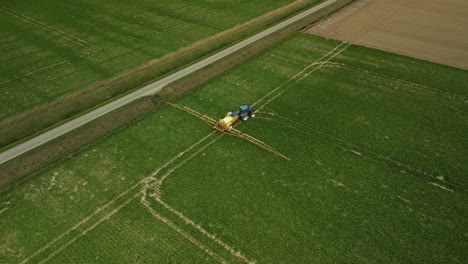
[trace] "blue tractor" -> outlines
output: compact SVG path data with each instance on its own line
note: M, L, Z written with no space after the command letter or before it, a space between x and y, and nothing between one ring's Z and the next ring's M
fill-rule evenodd
M244 121L246 121L248 118L253 117L251 118L255 117L255 111L254 109L249 107L250 106L243 104L245 105L241 105L238 110L234 113L232 114L237 115Z

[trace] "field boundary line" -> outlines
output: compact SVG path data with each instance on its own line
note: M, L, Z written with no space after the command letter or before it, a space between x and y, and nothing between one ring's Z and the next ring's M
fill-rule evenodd
M53 27L35 19L31 17L25 15L19 12L2 5L0 5L0 8L11 15L12 15L22 20L39 27L44 29L54 34L72 42L81 46L91 46L91 44L79 38L69 34L59 29Z

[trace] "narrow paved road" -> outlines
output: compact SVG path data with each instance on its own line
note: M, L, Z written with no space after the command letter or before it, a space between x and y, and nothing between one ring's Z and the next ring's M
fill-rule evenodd
M0 165L16 157L45 143L63 135L77 128L133 101L144 96L151 95L159 91L165 86L194 72L235 52L293 23L338 1L339 0L328 0L280 23L265 30L236 44L209 57L187 67L166 77L144 87L90 112L50 130L1 153L0 154Z

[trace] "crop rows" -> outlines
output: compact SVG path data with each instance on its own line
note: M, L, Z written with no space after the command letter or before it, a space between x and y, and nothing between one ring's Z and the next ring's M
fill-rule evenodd
M239 125L239 129L273 146L292 160L284 161L248 142L214 132L202 122L172 107L167 107L18 187L0 196L0 262L14 262L47 260L51 262L122 261L126 262L205 261L305 263L310 262L464 262L466 201L466 168L466 106L460 98L467 96L455 88L444 86L445 81L461 87L463 78L454 81L453 76L465 77L467 72L304 34L298 34L259 57L206 84L177 102L215 118L243 103L253 104L259 111L257 117ZM431 78L427 73L432 71L448 74Z
M161 2L149 4L108 1L90 2L81 2L71 5L57 1L53 2L36 1L32 3L12 1L2 2L0 24L2 28L1 46L5 51L1 59L0 84L2 106L0 120L7 118L53 100L67 93L81 89L97 81L109 78L123 71L137 66L168 53L173 52L194 42L215 34L286 4L292 1L277 1L270 5L264 5L259 1L241 1L216 3L206 3L183 1L174 1L169 4Z

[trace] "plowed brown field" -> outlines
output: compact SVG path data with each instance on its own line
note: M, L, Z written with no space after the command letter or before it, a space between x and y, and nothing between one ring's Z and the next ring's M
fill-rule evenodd
M468 1L464 0L359 0L343 10L309 29L308 32L327 37L402 54L464 69L468 69Z

